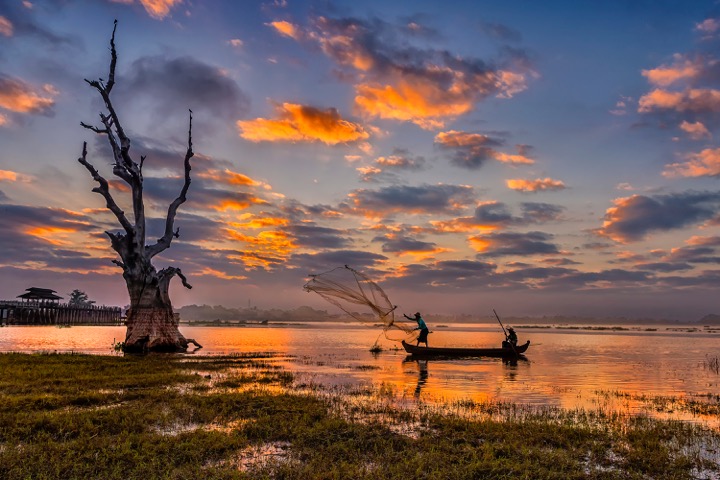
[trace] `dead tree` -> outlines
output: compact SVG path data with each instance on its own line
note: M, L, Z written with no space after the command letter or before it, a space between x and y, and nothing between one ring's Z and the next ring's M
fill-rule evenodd
M200 347L194 340L186 338L180 333L169 295L169 287L172 277L178 276L185 287L192 288L179 268L169 267L158 270L152 264L152 258L170 247L173 239L179 237L179 229L175 229L174 222L178 207L184 202L191 182L190 173L191 169L190 160L193 156L192 143L192 110L190 112L187 151L184 158L184 184L179 194L168 207L164 235L153 244L146 244L146 220L143 199L143 177L142 170L145 156L140 156L140 163L135 162L130 155L131 142L124 131L110 97L115 81L115 70L117 59L115 44L116 20L110 42L111 58L108 80L84 80L99 93L108 112L100 113L101 126L93 126L81 122L82 127L107 137L113 156L113 174L127 184L131 190L133 214L132 221L115 201L110 191L108 181L87 161L87 142L83 143L82 156L77 160L87 169L98 184L92 191L103 196L107 207L113 214L124 230L117 233L105 232L120 258L112 261L122 268L130 299L130 308L127 313L127 330L124 346L125 352L143 352L154 351L177 352L185 351L191 342Z

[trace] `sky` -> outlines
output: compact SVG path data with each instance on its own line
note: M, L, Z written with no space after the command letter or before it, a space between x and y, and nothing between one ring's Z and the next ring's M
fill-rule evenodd
M166 209L182 188L183 160L188 140L189 109L193 111L191 187L175 221L180 235L154 264L181 268L193 289L172 283L173 306L200 304L263 308L332 307L302 288L309 276L346 264L371 276L403 312L522 316L568 315L693 320L720 311L720 49L720 4L704 0L500 1L98 0L0 0L0 296L10 300L31 286L54 289L63 297L77 287L99 304L126 305L129 298L106 233L121 230L78 158L86 141L89 161L110 181L113 198L128 211L127 185L113 175L107 138L80 125L101 125L102 99L85 80L107 79L114 19L118 59L112 99L131 142L131 156L143 166L149 235L162 236Z

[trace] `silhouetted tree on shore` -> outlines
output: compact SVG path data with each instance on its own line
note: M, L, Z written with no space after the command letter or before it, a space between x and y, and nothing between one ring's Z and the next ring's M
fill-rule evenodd
M120 258L112 261L122 268L131 303L127 316L127 330L123 350L128 352L164 351L171 352L185 351L190 343L200 346L192 339L186 339L179 331L168 292L171 279L177 275L185 287L192 288L179 268L167 267L158 271L152 264L153 257L170 247L173 238L179 237L179 229L174 229L174 221L179 206L186 201L186 196L191 182L190 173L191 169L190 160L193 156L192 143L192 111L190 111L187 148L184 158L184 184L179 194L168 207L164 235L153 244L146 244L146 220L143 199L143 177L142 170L145 156L140 156L140 163L135 162L130 154L131 143L124 130L110 97L115 81L115 70L117 59L115 36L117 25L115 21L110 43L111 57L108 80L85 80L91 87L95 88L102 98L107 111L100 113L101 127L80 123L83 127L98 134L106 136L113 154L113 174L127 184L131 190L133 214L131 218L118 206L110 192L108 181L87 161L87 142L83 143L82 156L77 160L87 169L98 184L92 191L104 196L107 207L113 214L124 230L117 233L105 232Z
M74 289L71 293L68 294L69 297L68 304L74 306L91 306L97 303L93 300L89 300L87 293L83 291L78 289Z

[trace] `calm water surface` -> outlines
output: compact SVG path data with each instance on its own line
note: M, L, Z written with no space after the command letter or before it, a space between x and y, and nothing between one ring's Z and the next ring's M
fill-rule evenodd
M181 327L184 336L197 339L204 347L195 355L211 355L250 352L275 352L283 355L282 364L304 380L333 386L384 385L391 387L406 399L427 402L463 400L483 401L496 400L541 406L569 408L611 408L707 423L720 428L718 419L697 418L682 412L657 414L647 410L641 401L616 394L694 397L704 395L720 395L720 375L707 366L708 360L720 356L720 332L701 329L695 332L661 326L652 326L658 331L646 331L647 327L634 327L629 331L595 331L559 328L518 328L521 343L532 340L525 359L511 365L499 359L420 360L409 358L398 343L381 338L382 353L374 354L369 351L380 331L365 326L321 323L309 323L295 326ZM35 352L39 351L80 352L95 354L111 354L113 341L124 339L125 327L73 327L69 328L12 326L0 328L0 351ZM446 327L435 327L429 338L431 346L499 346L503 336L496 324L450 324Z

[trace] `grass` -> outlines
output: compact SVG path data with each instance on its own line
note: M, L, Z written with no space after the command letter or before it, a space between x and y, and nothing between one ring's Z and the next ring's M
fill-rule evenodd
M622 415L616 412L537 408L509 403L464 401L440 405L405 402L390 385L344 391L296 383L291 374L277 367L273 355L245 355L217 357L159 356L133 357L42 354L0 354L0 479L169 479L192 478L215 479L507 479L670 479L719 478L720 433L698 425Z
M703 367L707 369L716 374L720 374L720 356L712 356L706 355L706 359L703 363Z

